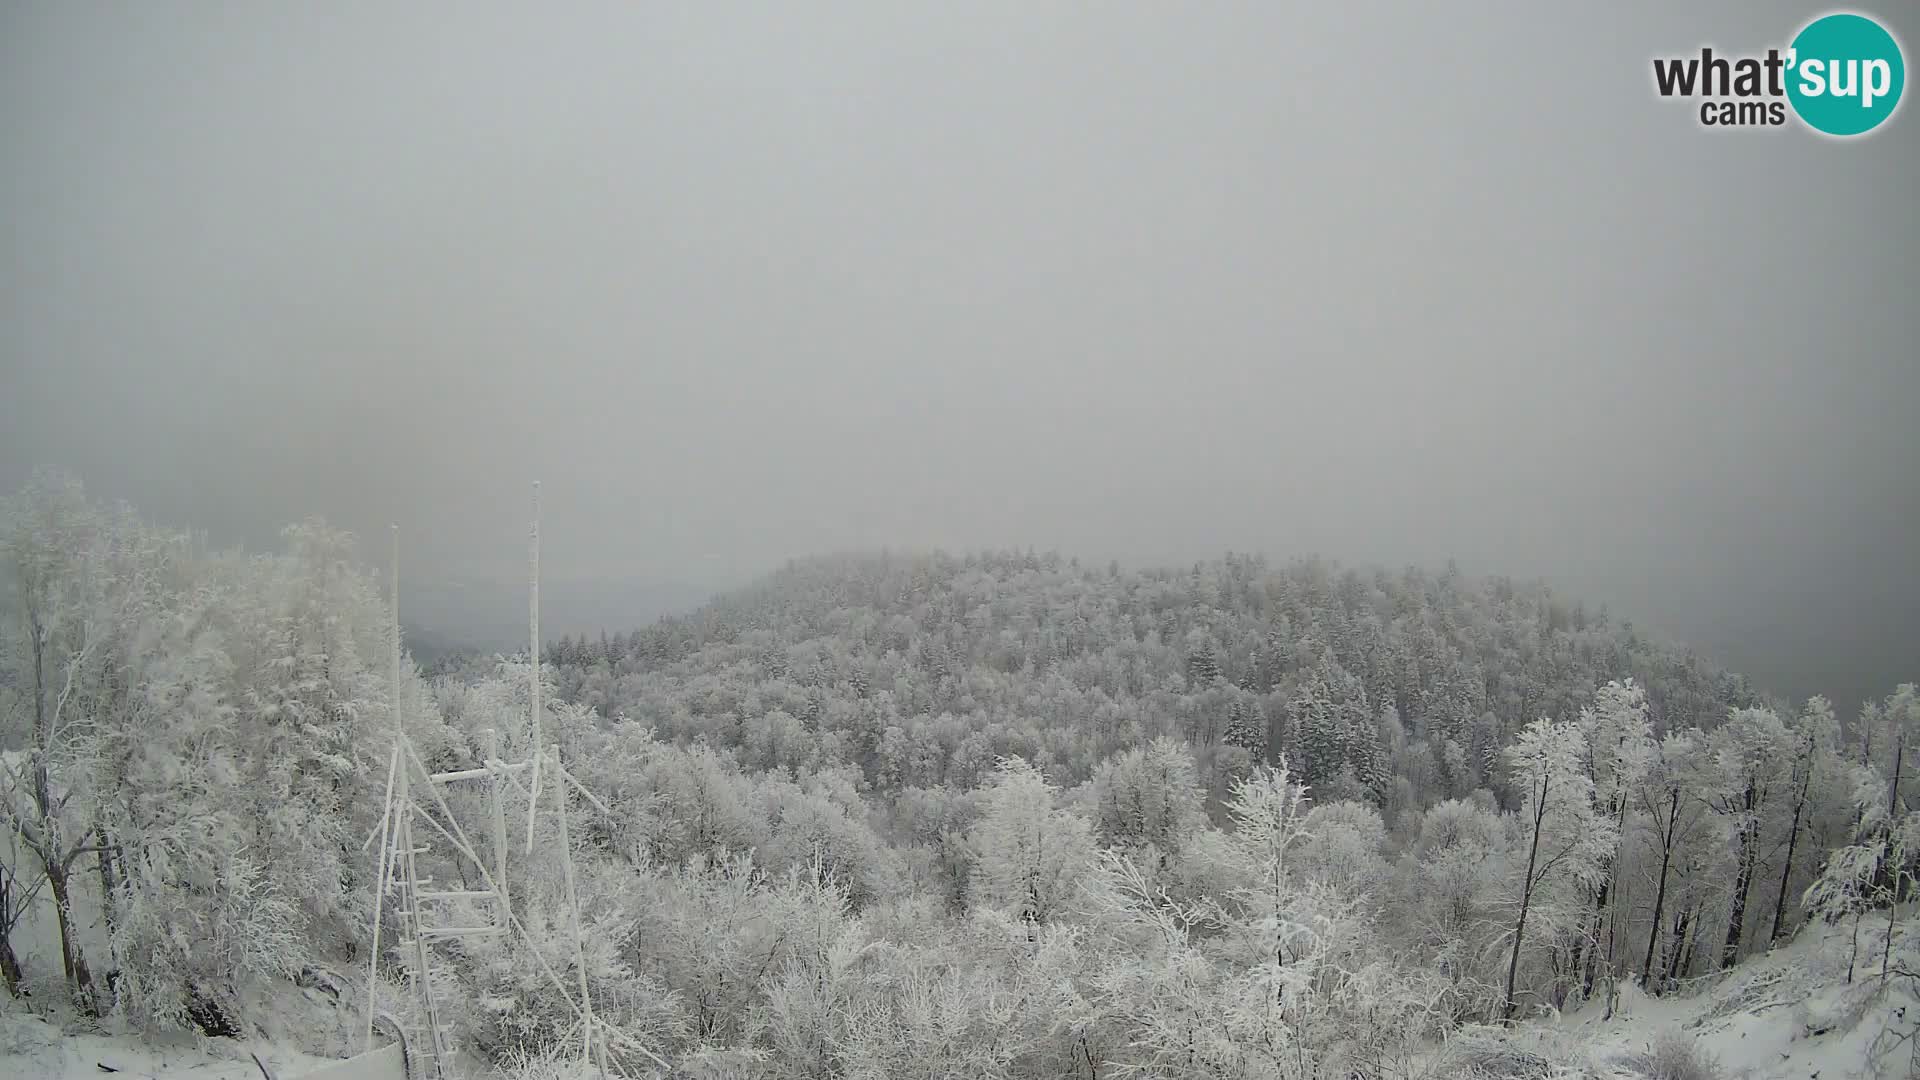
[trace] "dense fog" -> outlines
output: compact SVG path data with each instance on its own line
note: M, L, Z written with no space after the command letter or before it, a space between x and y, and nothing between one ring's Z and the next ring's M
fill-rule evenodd
M817 551L1020 546L1145 567L1249 551L1543 578L1792 693L1855 701L1892 683L1920 635L1915 334L1911 125L1853 143L1705 131L1652 96L1644 58L1701 43L1761 48L1806 15L1770 4L1314 11L1107 6L1099 13L1004 4L943 13L867 3L821 12L600 4L555 21L503 6L182 12L40 7L9 11L0 41L1 216L0 487L15 489L35 463L59 464L158 518L267 547L285 522L316 513L367 536L401 520L423 574L521 581L527 480L545 480L555 575L714 590Z

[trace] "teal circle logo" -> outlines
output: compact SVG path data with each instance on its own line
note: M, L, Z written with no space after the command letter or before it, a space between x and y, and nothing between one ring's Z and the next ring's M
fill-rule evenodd
M1819 132L1842 137L1861 135L1881 125L1897 108L1904 86L1904 61L1899 45L1890 32L1874 20L1858 14L1838 13L1821 17L1805 26L1791 42L1787 96L1802 121Z

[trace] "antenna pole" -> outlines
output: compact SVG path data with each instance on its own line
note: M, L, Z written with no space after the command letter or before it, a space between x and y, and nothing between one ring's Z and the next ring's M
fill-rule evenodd
M390 706L396 742L391 753L381 822L379 829L381 841L377 864L373 910L372 943L369 955L368 997L364 1031L364 1052L372 1051L372 1029L376 1005L375 996L380 950L382 907L387 886L393 835L388 829L394 805L393 794L400 763L400 741L403 737L400 707L400 631L398 613L399 596L398 523L390 525L390 601L391 663Z
M584 953L580 910L576 891L574 865L570 842L566 785L557 777L553 783L556 812L558 816L562 851L564 881L568 903L572 913L572 933L582 1013L583 1033L583 1065L591 1070L593 1063L593 1014L590 1000ZM556 759L553 768L565 776L564 766L559 762L556 750Z
M506 773L501 767L498 732L493 728L487 728L485 735L487 765L491 775L490 807L493 820L496 889L499 909L499 922L503 927L510 926L511 912L507 881L507 854L508 836L503 798Z
M543 756L542 728L541 668L539 622L539 519L540 483L537 479L533 484L533 513L530 542L530 589L529 596L530 646L529 685L531 708L531 747L532 773L529 797L529 813L527 831L527 852L530 856L533 850L535 818L540 794L541 764Z
M392 798L396 776L399 767L400 749L397 744L390 756L386 795L383 802L383 814L379 829L381 841L374 899L372 937L372 943L369 955L369 978L367 988L367 1006L365 1019L363 1052L371 1052L373 1048L373 1026L376 1003L375 993L378 976L383 899L388 886L388 874L392 848L392 836L389 826L393 805Z
M391 654L391 708L396 740L402 736L404 730L401 721L401 631L398 613L399 601L399 559L398 526L394 524L390 526L391 546L391 605Z

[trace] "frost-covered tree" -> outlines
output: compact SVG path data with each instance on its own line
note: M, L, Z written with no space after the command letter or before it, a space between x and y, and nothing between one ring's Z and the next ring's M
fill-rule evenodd
M1095 981L1106 1017L1119 1027L1124 1051L1115 1062L1122 1070L1172 1076L1310 1077L1378 1073L1424 1033L1440 987L1376 954L1361 898L1333 883L1316 879L1298 857L1312 844L1305 793L1281 763L1237 782L1227 808L1235 826L1224 852L1235 877L1225 895L1193 902L1172 896L1123 853L1109 852L1103 862L1094 903L1121 943ZM1357 813L1331 806L1322 818L1334 831L1366 831Z
M1529 726L1504 756L1523 797L1520 815L1525 832L1526 856L1519 886L1502 1013L1510 1019L1517 1009L1518 975L1530 917L1539 922L1549 914L1555 927L1566 928L1569 902L1591 890L1602 880L1605 860L1616 844L1614 823L1595 811L1593 800L1594 782L1585 769L1586 741L1578 725L1542 719Z
M1234 856L1254 879L1266 898L1261 905L1277 911L1281 905L1286 881L1290 873L1289 855L1306 834L1306 818L1310 808L1306 787L1296 781L1284 757L1275 767L1260 769L1236 784L1226 808L1234 826L1230 839Z
M76 1006L91 1013L100 1010L91 963L74 924L73 877L84 855L107 848L95 822L96 801L84 786L100 748L98 719L115 697L117 663L127 632L127 608L137 602L124 553L140 544L139 529L123 514L111 514L89 503L76 479L53 473L39 473L24 491L0 504L0 560L7 601L7 670L0 684L8 689L7 735L26 752L5 765L7 825L34 859L36 876L46 882L54 910L66 987Z
M387 610L342 535L315 524L288 531L282 554L216 553L140 522L128 511L99 509L71 482L45 478L3 507L6 628L0 714L25 753L7 758L0 808L51 898L69 991L83 1011L115 1011L131 1025L233 1030L270 984L314 961L343 958L365 932L370 889L360 842L379 819L377 763L383 763L394 716L387 678L369 666L389 646ZM441 744L428 709L414 709L406 722L425 753ZM80 935L71 917L76 892L98 903L99 925ZM418 703L420 687L408 669L402 694Z
M1605 921L1606 958L1610 975L1615 965L1619 913L1609 907L1619 875L1620 845L1624 843L1632 796L1648 769L1655 750L1644 690L1631 680L1609 682L1597 691L1594 703L1581 711L1577 722L1586 744L1586 765L1594 785L1595 809L1614 825L1615 847L1604 855L1587 925L1574 947L1573 967L1581 971L1582 993L1591 996L1601 951L1601 925Z
M1352 769L1356 781L1363 783L1373 777L1378 758L1377 733L1361 684L1325 651L1295 691L1287 707L1293 735L1290 760L1297 760L1300 779L1314 787L1336 780L1344 769Z
M1304 835L1296 846L1296 871L1302 879L1327 885L1342 894L1362 899L1366 906L1375 906L1386 885L1390 869L1386 857L1389 846L1388 832L1379 811L1369 804L1348 800L1313 806L1303 822Z
M1796 868L1795 857L1799 850L1803 829L1818 794L1816 779L1825 780L1837 761L1834 756L1839 731L1831 704L1824 696L1812 697L1792 724L1789 734L1792 757L1789 767L1790 809L1786 846L1781 868L1769 941L1778 943L1786 933L1787 899Z
M1704 799L1720 817L1730 842L1734 873L1730 889L1727 928L1718 964L1725 969L1737 961L1743 941L1750 894L1758 866L1766 812L1781 789L1787 786L1793 741L1780 717L1768 707L1736 709L1725 724L1713 733L1708 748L1711 766L1702 777Z
M1244 695L1236 695L1230 704L1224 739L1227 744L1245 750L1250 761L1263 764L1268 758L1267 724L1256 700Z
M1850 748L1861 764L1875 769L1891 783L1903 751L1910 747L1915 731L1920 729L1920 684L1904 683L1883 699L1865 701L1851 734Z
M1810 915L1830 923L1851 918L1853 929L1848 981L1853 979L1857 959L1860 922L1868 912L1884 904L1887 909L1887 925L1881 965L1883 980L1889 972L1893 933L1903 886L1911 879L1908 869L1920 855L1920 812L1913 812L1884 828L1871 828L1860 841L1833 851L1804 895L1803 903Z
M1002 760L983 796L983 809L971 836L977 865L972 879L975 903L1003 909L1030 923L1044 925L1061 915L1076 900L1093 860L1092 832L1084 817L1055 806L1055 790L1037 768L1018 757Z
M1656 988L1653 975L1677 855L1698 827L1705 810L1693 787L1698 768L1696 760L1706 739L1698 731L1670 731L1658 745L1633 794L1643 823L1639 833L1650 852L1657 855L1658 867L1654 872L1655 890L1646 948L1641 973L1642 984L1650 989Z
M1428 810L1422 820L1396 901L1403 938L1449 985L1447 1012L1456 1019L1487 1015L1498 1008L1507 952L1501 948L1507 929L1503 882L1511 874L1512 850L1509 823L1487 806L1451 799Z
M1110 758L1095 770L1091 793L1093 822L1097 838L1104 844L1139 848L1153 846L1164 860L1177 857L1188 837L1205 823L1201 792L1190 750L1182 743L1163 737Z
M1189 679L1198 687L1207 687L1221 677L1221 668L1217 656L1219 649L1213 635L1203 628L1197 627L1188 632L1186 640L1187 670Z

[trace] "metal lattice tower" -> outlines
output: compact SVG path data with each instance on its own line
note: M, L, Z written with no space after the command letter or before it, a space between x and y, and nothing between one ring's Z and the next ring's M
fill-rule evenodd
M526 929L515 916L507 889L508 838L504 800L506 788L511 786L528 801L528 854L532 849L543 771L548 775L558 827L566 903L570 910L578 999L536 949L530 952L555 992L570 1004L580 1025L582 1063L606 1075L618 1031L594 1017L590 998L568 823L567 791L571 790L606 815L612 811L564 768L560 758L542 744L538 614L538 485L536 481L530 556L530 752L526 761L503 762L496 730L485 731L485 756L480 768L430 773L406 735L403 722L398 576L398 533L395 525L392 554L391 697L395 737L380 825L362 848L381 840L374 905L365 1034L366 1048L371 1050L383 907L390 897L398 904L402 954L412 993L419 1005L417 1022L403 1027L410 1052L431 1065L429 1075L452 1080L450 1061L453 1051L434 980L434 943L465 938L526 936ZM488 780L493 867L487 865L437 789L450 783ZM485 889L434 890L432 878L421 875L417 857L432 852L429 842L447 844L465 880L469 869L483 881ZM447 921L460 906L483 902L490 915L485 921L463 925ZM621 1036L625 1049L638 1051L664 1068L666 1061ZM530 787L522 787L513 774L530 769ZM415 829L423 824L435 835L422 838Z
M511 930L511 914L504 872L504 806L501 800L504 776L526 764L507 765L491 754L485 768L452 773L424 774L410 746L404 746L386 813L392 824L385 877L387 896L397 900L402 939L397 944L404 957L412 990L419 1006L419 1020L408 1033L410 1047L432 1065L432 1075L447 1077L446 1058L454 1050L443 1022L435 982L433 943L453 939L506 936ZM491 777L491 806L495 823L496 872L490 874L450 818L445 824L434 817L435 808L445 811L445 805L431 785ZM434 879L420 873L418 857L430 853L434 839L451 845L453 858L469 860L488 886L484 889L433 889ZM459 923L449 921L458 905L482 902L490 912L487 921ZM433 800L426 805L413 793L418 782L426 783ZM440 837L420 837L415 830L424 822ZM488 731L489 750L497 744L497 735Z

